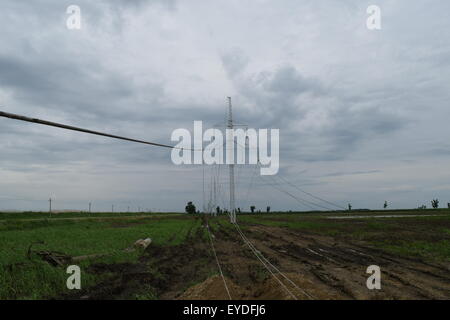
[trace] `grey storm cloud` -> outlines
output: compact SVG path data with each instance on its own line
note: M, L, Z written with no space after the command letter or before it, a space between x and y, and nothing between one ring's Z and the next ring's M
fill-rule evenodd
M450 59L449 21L446 14L450 8L449 1L416 1L412 3L382 0L378 3L382 11L382 30L370 31L365 27L367 1L267 1L254 3L233 1L125 1L56 1L44 0L29 2L7 0L0 4L0 110L162 143L170 143L171 132L179 127L192 130L193 120L203 120L206 128L226 122L226 96L233 96L235 122L255 128L280 128L280 174L316 194L342 204L352 202L355 207L376 208L386 199L395 207L411 207L437 197L450 200L446 186L450 176L448 139ZM202 206L202 166L174 166L170 159L170 151L9 120L0 119L0 199L45 199L56 192L62 206L74 207L77 203L98 200L100 210L108 209L113 201L163 210L182 210L186 201L193 201ZM250 189L254 168L239 167L237 205L266 207L268 200L273 209L301 209L291 198L275 193L264 179L258 178ZM68 30L66 7L73 4L81 6L82 30ZM0 209L33 209L36 202L2 201Z
M264 113L265 119L258 124L262 127L269 126L281 128L283 140L288 142L295 137L295 142L289 144L289 149L297 153L299 148L309 149L308 141L314 149L319 142L322 151L313 150L313 154L306 152L300 155L300 159L310 161L343 159L348 153L356 148L359 143L378 135L382 136L399 129L408 122L408 118L403 118L392 112L387 111L375 104L359 107L361 101L368 102L361 96L348 98L345 93L327 86L318 79L304 76L293 66L282 66L272 72L264 70L257 75L244 76L243 74L246 58L240 53L236 53L221 58L230 76L242 90L242 94L247 96L252 101L256 101L254 112L245 117L248 122ZM317 111L307 105L309 101L315 104L330 98L333 99L333 108L323 110L322 117L328 118L328 125L317 127L307 132L299 133L297 125L300 120ZM299 141L304 141L302 146L297 145Z
M294 67L290 66L281 68L275 72L271 80L264 83L263 88L269 92L271 92L281 96L288 96L299 95L303 93L310 92L316 92L320 91L321 87L320 83L311 79L307 79L302 76Z

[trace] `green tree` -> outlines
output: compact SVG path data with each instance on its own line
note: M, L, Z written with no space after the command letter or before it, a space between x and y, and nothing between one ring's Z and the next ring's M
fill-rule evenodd
M194 204L190 201L185 208L186 213L191 214L195 214L196 212L196 208Z
M439 207L439 200L437 199L433 199L431 202L433 208L436 209Z
M251 213L255 213L254 212L256 208L255 206L251 206L250 209L251 209Z

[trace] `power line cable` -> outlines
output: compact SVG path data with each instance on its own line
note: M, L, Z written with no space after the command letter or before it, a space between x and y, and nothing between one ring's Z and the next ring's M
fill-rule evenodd
M320 200L336 207L341 209L345 210L347 209L343 207L332 202L319 197L312 194L308 192L303 190L297 186L290 182L286 179L280 175L277 177L283 180L288 184L300 191L318 200Z
M329 210L334 210L327 207L321 205L309 200L304 199L294 195L282 188L282 187L279 182L277 182L273 176L267 176L269 177L273 180L274 184L272 184L268 183L268 185L273 187L280 191L281 192L286 194L291 197L304 206L305 206L311 209L311 210L315 210L314 206L324 209ZM258 160L257 166L261 168L261 164Z
M253 247L255 251L259 253L264 261L269 265L284 278L296 288L309 298L314 300L314 297L296 284L283 273L275 266L258 250L256 248L251 242L245 235L238 224L236 224L236 228L237 228L242 237L246 239L247 243Z
M235 225L236 229L243 240L246 245L247 243L247 245L257 258L271 275L273 276L285 291L296 300L298 300L297 298L287 287L275 274L262 259L258 254L258 250L252 245L239 229L237 225L237 223L233 224Z
M309 192L306 191L293 184L286 179L280 175L276 175L276 177L285 181L286 183L295 188L303 193L308 195L316 199L324 202L340 209L346 210L347 209L330 201L324 199L320 197L314 195ZM323 209L330 210L334 210L334 209L314 203L314 202L306 200L307 199L301 199L304 201L321 208ZM240 142L236 142L238 145L244 148L246 148L239 143ZM291 197L296 197L294 196L288 192L287 192ZM257 165L260 166L260 164L259 159ZM278 184L275 180L274 183ZM274 181L275 179L271 176ZM285 191L281 191L283 192L285 192Z
M167 148L174 149L193 151L203 151L201 150L196 150L188 148L181 148L169 145L152 142L124 137L100 132L67 125L59 123L53 122L48 121L35 118L31 118L24 116L0 111L0 117L10 118L11 119L33 123L60 128L63 129L81 132L96 135L138 143Z
M310 200L307 200L298 196L294 195L286 190L287 189L283 189L284 191L285 192L294 197L298 200L300 201L304 201L305 202L321 209L330 210L335 210L327 206L319 204ZM274 176L270 176L270 177L276 184L280 186L280 188L283 188L280 182L277 182Z
M272 187L285 194L292 198L298 202L302 205L310 209L311 210L316 210L314 207L309 204L308 203L308 202L301 199L300 199L289 192L280 187L275 183L276 184L266 183L263 179L261 175L261 179L263 182L265 184Z
M230 301L231 300L232 300L231 294L230 293L224 276L222 270L213 242L208 222L206 225L206 229L207 229L210 242L218 267L219 271L221 276L227 293Z

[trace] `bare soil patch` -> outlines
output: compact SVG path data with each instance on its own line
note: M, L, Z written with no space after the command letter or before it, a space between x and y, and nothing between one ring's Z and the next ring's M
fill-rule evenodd
M320 235L286 228L257 225L245 225L244 233L260 252L292 281L296 284L297 288L293 287L288 281L276 273L278 279L289 288L297 299L380 299L450 299L450 265L426 262L419 259L399 257L369 246L363 242L353 243L333 237ZM228 299L223 280L218 274L217 265L208 242L202 234L205 230L201 228L190 234L182 245L167 246L150 245L136 263L107 264L94 264L86 271L106 278L104 282L70 296L62 297L70 299L134 299L138 296L150 292L158 299ZM214 221L213 241L232 299L294 299L262 265L234 229ZM366 270L368 266L374 264L380 266L382 274L382 290L368 290L366 286L367 277Z

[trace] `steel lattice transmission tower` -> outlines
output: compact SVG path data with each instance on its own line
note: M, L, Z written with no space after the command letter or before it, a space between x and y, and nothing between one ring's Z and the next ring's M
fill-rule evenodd
M233 123L232 108L231 97L228 97L228 116L227 127L228 129L227 140L228 138L227 145L228 148L233 148L233 150L227 150L227 159L229 154L233 155L233 158L228 165L229 165L229 183L230 205L230 219L231 223L236 223L235 197L235 191L234 168L234 146Z

